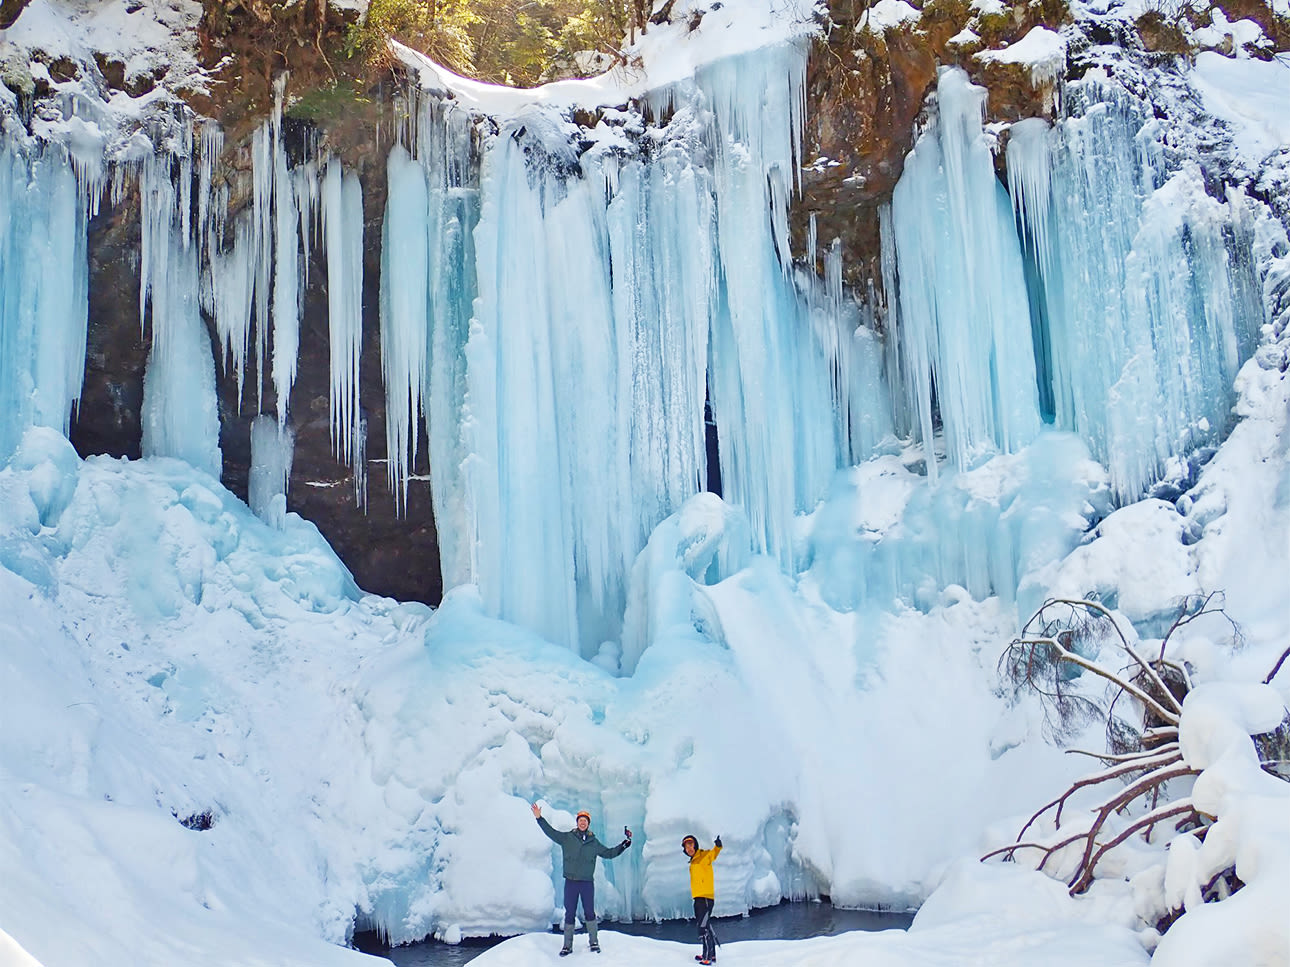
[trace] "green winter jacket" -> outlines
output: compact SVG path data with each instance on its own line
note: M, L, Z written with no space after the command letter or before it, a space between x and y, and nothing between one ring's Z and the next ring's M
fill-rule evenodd
M580 833L576 828L568 831L557 831L540 815L536 820L541 830L562 849L563 875L565 879L579 881L590 881L594 879L595 862L597 857L612 858L617 857L631 844L627 839L615 847L608 847L599 842L592 832Z

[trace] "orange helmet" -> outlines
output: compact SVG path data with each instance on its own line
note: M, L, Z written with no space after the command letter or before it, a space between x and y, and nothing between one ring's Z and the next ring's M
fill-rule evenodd
M576 813L575 821L580 818L585 817L587 818L588 822L590 822L591 816L589 812L585 810L581 810Z

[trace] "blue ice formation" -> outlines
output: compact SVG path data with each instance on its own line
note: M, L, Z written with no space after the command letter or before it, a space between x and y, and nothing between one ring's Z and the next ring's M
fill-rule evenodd
M640 112L605 109L591 130L538 103L492 123L429 91L410 91L411 122L387 159L388 196L381 238L380 332L388 485L401 504L428 462L445 588L474 582L487 612L590 656L641 652L640 624L624 629L633 566L655 529L719 476L723 498L744 516L749 553L768 555L789 576L808 572L834 608L929 604L949 584L1013 600L1028 574L1066 552L1110 503L1136 500L1178 456L1218 441L1230 426L1235 372L1252 351L1263 311L1251 245L1252 206L1238 191L1211 198L1196 168L1169 161L1150 109L1095 72L1067 85L1062 118L1015 123L1007 134L1007 190L993 172L997 133L982 128L984 93L955 68L941 72L933 117L911 152L882 224L882 308L843 292L840 249L824 248L825 278L815 277L815 234L805 265L790 252L788 213L801 160L806 46L790 43L725 59L650 95ZM328 279L332 440L338 455L356 469L356 500L365 501L366 426L357 394L362 347L363 201L358 177L327 156L291 164L282 136L282 87L274 113L252 137L251 203L232 214L229 187L212 176L222 137L212 125L188 129L165 150L114 168L114 185L135 177L144 203L141 304L151 340L144 409L144 453L181 458L217 477L220 467L215 365L251 382L274 431L260 424L258 512L279 520L285 498L301 300L310 245L325 248ZM87 296L86 229L101 190L61 147L6 134L0 152L0 459L9 457L31 424L67 430L83 374ZM710 423L716 426L716 467L710 467Z

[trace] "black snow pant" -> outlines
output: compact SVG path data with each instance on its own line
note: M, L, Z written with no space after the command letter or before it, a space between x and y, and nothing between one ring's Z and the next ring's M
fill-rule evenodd
M702 945L702 956L705 961L716 961L716 954L717 939L711 924L712 913L714 906L714 899L706 897L693 897L694 909L697 922L699 938Z

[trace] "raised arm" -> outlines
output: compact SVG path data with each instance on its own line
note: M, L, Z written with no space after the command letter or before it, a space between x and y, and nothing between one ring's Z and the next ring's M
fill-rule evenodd
M613 847L608 847L601 844L597 843L597 854L604 858L612 858L616 857L630 847L632 842L630 829L624 827L624 831L625 837L619 844Z
M535 802L532 806L532 811L539 827L547 837L558 844L563 845L565 834L555 830L541 814L541 809Z
M630 847L631 841L625 838L622 842L615 846L609 847L599 843L598 855L604 858L610 859L616 857Z
M723 848L721 842L720 836L716 836L713 848L708 850L697 850L691 862L703 865L711 865Z

